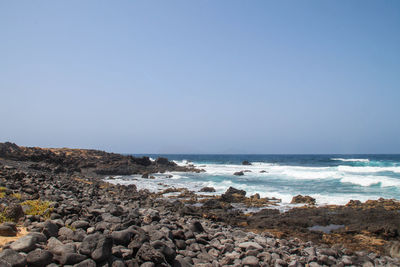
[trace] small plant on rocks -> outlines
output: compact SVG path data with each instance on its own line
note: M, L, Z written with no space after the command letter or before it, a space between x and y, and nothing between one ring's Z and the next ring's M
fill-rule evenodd
M53 209L51 206L51 202L47 201L43 201L39 199L35 200L27 200L20 204L23 206L28 206L28 208L25 212L26 215L39 215L45 218L46 219L50 218L51 213Z

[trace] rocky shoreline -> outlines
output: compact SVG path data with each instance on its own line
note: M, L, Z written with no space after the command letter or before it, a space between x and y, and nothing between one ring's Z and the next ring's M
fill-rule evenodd
M202 171L191 167L181 167L163 158L152 161L147 157L138 158L93 150L28 148L9 143L0 143L0 236L9 238L18 235L16 240L2 244L0 255L0 266L222 266L400 266L400 247L398 242L400 233L400 203L394 200L368 201L364 203L353 201L345 206L316 207L311 204L282 213L273 208L274 199L262 199L256 196L246 197L246 192L231 188L222 196L208 198L181 188L179 196L173 198L143 190L137 190L135 186L114 185L101 181L107 175L126 175L135 174L148 175L170 171ZM255 213L245 214L232 206L236 203L257 206L269 205L273 206ZM312 227L328 227L334 225L339 227L328 231L313 231ZM168 188L164 193L176 191Z

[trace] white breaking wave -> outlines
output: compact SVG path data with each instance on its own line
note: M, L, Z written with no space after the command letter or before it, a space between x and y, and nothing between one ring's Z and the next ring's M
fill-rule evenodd
M400 173L400 167L379 167L363 166L365 167L347 166L339 165L338 168L338 170L342 172L361 173L367 173L386 172L391 172Z
M364 186L366 187L380 184L381 187L383 187L400 186L400 180L398 179L388 177L384 176L347 176L341 179L342 184L343 183L349 183Z
M355 158L353 159L337 158L331 158L331 160L339 161L348 162L368 162L371 160L367 159L359 159Z

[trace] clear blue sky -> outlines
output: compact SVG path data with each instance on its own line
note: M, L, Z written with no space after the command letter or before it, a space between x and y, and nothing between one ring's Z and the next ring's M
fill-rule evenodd
M400 153L400 1L375 0L327 1L234 1L186 1L27 1L0 1L0 141L11 141L21 145L55 147L86 147L118 152L146 153Z

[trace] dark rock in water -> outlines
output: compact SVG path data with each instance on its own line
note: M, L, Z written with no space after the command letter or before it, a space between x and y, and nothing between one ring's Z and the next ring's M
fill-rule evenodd
M204 229L202 225L199 221L195 221L191 223L189 228L190 228L191 231L196 233L200 233L204 232Z
M83 239L79 250L82 254L91 256L91 258L97 262L100 262L107 259L111 254L111 250L113 242L113 241L110 237L102 235L102 234L97 233L95 234L89 235Z
M176 164L172 162L171 162L166 158L162 157L158 157L160 158L157 158L155 162L158 164L163 165Z
M26 257L22 255L11 249L5 249L1 252L0 253L0 259L3 260L8 263L13 267L22 267L26 266ZM4 266L1 264L0 262L0 266Z
M147 178L145 179L149 178L149 173L144 173L142 176L142 178Z
M4 223L0 225L0 236L16 236L17 232L17 230L15 224L10 224Z
M204 187L198 192L216 192L216 191L214 187Z
M245 197L246 193L246 191L237 189L232 187L229 187L227 191L223 194L221 195L221 199L222 201L231 203L238 202L242 201Z
M267 171L263 170L261 170L260 173L267 173Z
M238 171L240 172L235 172L234 175L239 176L243 176L244 174L244 172L242 171Z
M51 263L53 259L53 255L51 252L44 250L37 249L37 250L32 251L29 253L28 254L26 259L28 266L36 267L40 267L45 266Z
M292 204L303 203L308 204L315 205L316 201L315 199L309 196L306 196L298 195L294 197L293 196L291 203Z
M130 160L135 163L143 166L150 166L152 163L149 157L143 156L145 157L137 158L130 156Z
M242 162L242 165L252 165L249 161L245 160Z

